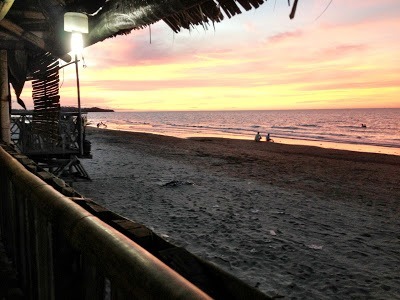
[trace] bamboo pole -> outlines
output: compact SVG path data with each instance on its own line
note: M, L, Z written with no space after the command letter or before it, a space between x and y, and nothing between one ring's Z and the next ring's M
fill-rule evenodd
M11 140L10 129L10 106L9 99L10 97L9 92L8 73L7 54L7 50L0 50L0 120L1 128L0 137L5 143L10 144Z

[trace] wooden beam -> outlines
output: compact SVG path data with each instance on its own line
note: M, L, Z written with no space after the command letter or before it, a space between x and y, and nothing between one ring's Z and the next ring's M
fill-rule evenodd
M41 38L35 35L30 32L25 30L16 24L6 19L4 19L0 21L0 27L2 27L10 32L15 36L26 41L31 44L40 49L51 53L59 57L65 61L67 62L71 61L71 59L70 55L66 54L61 54L59 50L53 48L45 43L45 41Z
M37 11L21 10L17 10L13 8L14 9L10 11L8 15L9 16L13 18L23 19L36 20L46 20L46 19L42 12Z
M4 19L0 21L0 26L12 33L14 35L30 43L43 50L45 50L46 46L44 40L28 31L26 31L22 28L16 24L6 19Z
M40 21L23 20L19 22L19 26L20 25L24 28L29 28L29 31L33 33L34 32L46 32L50 30L50 26L48 22Z
M14 2L14 0L0 0L0 20L2 20L8 12L10 9Z

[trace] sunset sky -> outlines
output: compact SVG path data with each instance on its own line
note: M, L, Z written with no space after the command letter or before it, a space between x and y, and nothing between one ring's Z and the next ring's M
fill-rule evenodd
M80 67L81 95L83 107L95 106L120 110L158 111L163 110L206 110L287 109L400 107L400 0L333 0L327 11L323 12L331 0L300 0L295 19L289 20L290 9L286 0L269 0L258 9L249 11L209 27L206 31L202 26L175 35L165 23L159 22L151 27L151 42L148 28L102 42L85 49L84 56L87 68ZM76 91L75 70L73 66L69 66L60 71L62 106L76 105ZM30 84L28 82L22 96L28 107L32 107Z

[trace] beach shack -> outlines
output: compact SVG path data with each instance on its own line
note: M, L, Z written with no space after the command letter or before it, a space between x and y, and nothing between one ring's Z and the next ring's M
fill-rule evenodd
M111 37L147 27L161 19L175 32L201 24L206 28L213 23L263 5L264 0L150 0L28 0L22 1L0 0L0 139L0 242L5 251L0 251L1 261L7 261L14 272L13 278L1 278L0 298L7 298L11 294L27 299L129 299L135 297L141 299L155 298L172 299L268 299L266 295L213 265L167 242L146 227L116 214L79 194L61 178L64 171L76 168L83 177L89 177L79 166L79 158L90 157L90 144L84 137L84 116L81 111L81 102L79 88L79 57L75 48L86 47ZM61 114L60 109L59 82L60 60L76 67L78 111L70 114ZM25 110L28 99L20 99L25 81L32 81L33 111L19 111L11 115L11 93L15 94L20 109ZM295 14L297 0L289 4L291 19Z

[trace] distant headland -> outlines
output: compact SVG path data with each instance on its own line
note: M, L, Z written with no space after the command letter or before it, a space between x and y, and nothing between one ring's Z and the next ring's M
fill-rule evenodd
M114 110L110 109L105 109L97 107L91 107L89 108L81 108L81 111L84 112L114 112ZM60 108L61 110L61 112L75 112L79 109L77 107L65 106Z
M92 112L114 112L114 110L110 109L105 109L97 107L92 107L88 108L81 108L81 112L83 113ZM77 107L67 106L63 106L59 108L61 112L77 112L78 110L78 108ZM32 110L14 109L13 108L12 113L24 113L29 112Z

